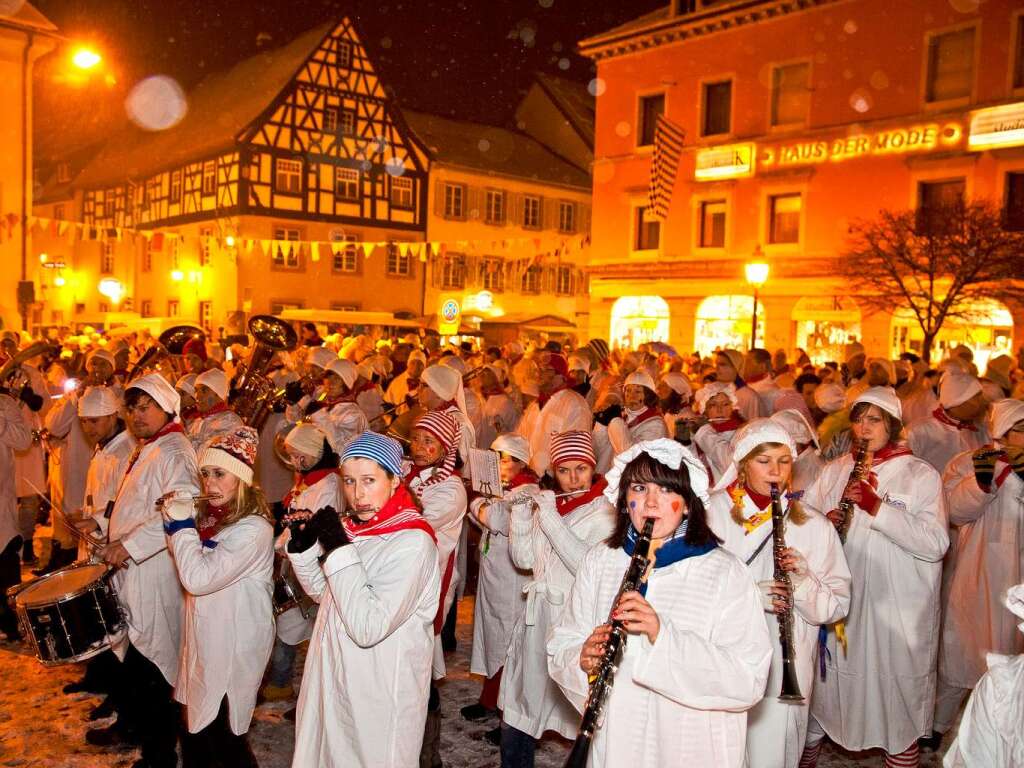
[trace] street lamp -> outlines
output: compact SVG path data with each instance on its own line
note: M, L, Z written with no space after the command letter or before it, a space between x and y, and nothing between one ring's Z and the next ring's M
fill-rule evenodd
M87 47L80 47L74 51L71 60L75 67L81 70L90 70L99 64L102 60L101 55L94 50Z
M747 283L753 287L753 306L751 336L751 349L756 348L759 288L766 282L769 272L769 265L760 259L764 258L759 244L752 255L752 260L745 264L745 272Z

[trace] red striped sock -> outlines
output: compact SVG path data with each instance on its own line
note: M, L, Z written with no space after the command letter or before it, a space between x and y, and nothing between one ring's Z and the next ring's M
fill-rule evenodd
M920 764L920 755L919 748L916 742L910 747L901 753L895 754L886 753L884 762L885 768L917 768Z
M819 741L816 745L806 745L797 768L816 768L823 741Z

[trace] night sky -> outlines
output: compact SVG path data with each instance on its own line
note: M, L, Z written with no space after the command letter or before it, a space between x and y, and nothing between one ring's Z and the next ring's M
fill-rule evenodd
M59 107L71 120L76 103L86 102L95 123L105 111L98 104L104 100L119 107L124 90L148 74L169 74L188 89L209 72L220 70L256 52L260 46L278 47L309 28L331 19L352 15L386 84L402 106L499 125L508 125L518 99L529 86L533 72L542 71L586 82L593 76L591 62L574 54L576 41L667 4L667 0L393 0L164 0L35 0L35 5L69 37L95 41L119 80L116 86L80 88L74 94L51 82L55 62L41 68L37 80L37 115ZM105 119L118 115L113 105Z

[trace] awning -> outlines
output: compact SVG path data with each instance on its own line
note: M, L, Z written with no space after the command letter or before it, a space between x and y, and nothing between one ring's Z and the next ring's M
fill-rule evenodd
M555 315L532 315L525 313L513 313L481 320L481 328L485 329L489 326L505 326L514 325L523 329L551 333L569 333L577 331L576 324Z
M285 309L276 316L287 321L323 323L327 324L385 326L407 328L421 328L421 322L414 319L401 319L388 312L355 311L316 309Z

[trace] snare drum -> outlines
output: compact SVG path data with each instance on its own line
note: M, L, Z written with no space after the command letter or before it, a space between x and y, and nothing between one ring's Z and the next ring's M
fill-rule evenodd
M306 595L298 581L287 558L277 555L282 558L277 565L277 569L272 595L273 612L276 617L293 608L299 608L303 618L308 619L314 601Z
M91 658L121 641L126 633L126 625L110 581L111 570L102 564L81 564L62 569L23 586L14 598L23 634L32 639L37 658L45 665L52 666L78 662Z

